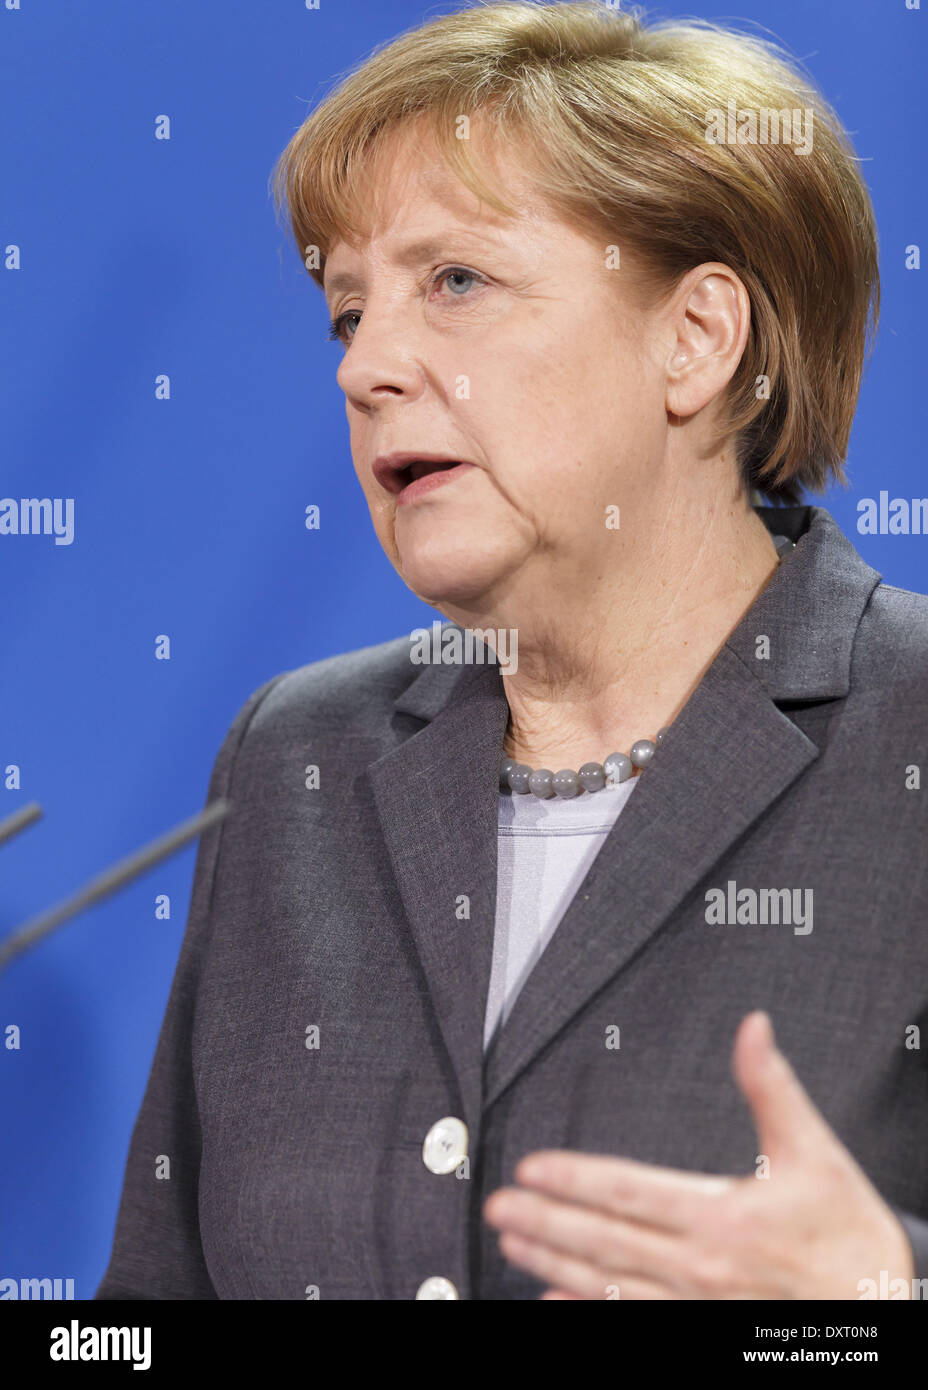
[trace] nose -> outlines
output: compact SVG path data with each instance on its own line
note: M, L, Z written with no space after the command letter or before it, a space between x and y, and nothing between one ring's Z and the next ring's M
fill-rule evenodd
M369 299L349 341L335 377L348 403L362 410L374 409L382 402L400 396L413 398L422 391L423 381L421 325L416 328L413 309L403 309L393 301Z

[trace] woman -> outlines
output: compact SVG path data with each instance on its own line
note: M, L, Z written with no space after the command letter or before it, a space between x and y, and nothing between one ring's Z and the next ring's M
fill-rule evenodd
M309 117L280 157L277 190L338 337L353 459L379 541L409 588L449 620L428 660L405 637L276 676L245 703L218 754L209 795L228 795L234 811L201 841L187 932L130 1154L110 1265L97 1298L845 1298L905 1296L928 1271L928 1111L918 1030L925 1018L926 812L916 773L927 757L928 599L882 585L824 509L799 502L841 472L879 287L871 203L834 114L786 62L765 45L703 25L651 27L599 5L484 4L434 20L375 54ZM770 113L802 112L804 148L771 137ZM720 138L716 115L734 103L734 139Z

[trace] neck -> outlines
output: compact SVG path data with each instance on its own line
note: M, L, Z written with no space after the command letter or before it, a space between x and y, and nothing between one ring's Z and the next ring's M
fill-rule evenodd
M578 768L587 761L602 762L611 752L628 752L635 740L654 737L659 729L672 723L722 646L778 569L778 556L767 528L746 500L725 510L706 505L704 515L668 518L658 530L637 531L610 564L587 565L583 574L532 575L526 565L523 584L478 624L518 631L518 670L502 677L511 715L502 753L534 768Z

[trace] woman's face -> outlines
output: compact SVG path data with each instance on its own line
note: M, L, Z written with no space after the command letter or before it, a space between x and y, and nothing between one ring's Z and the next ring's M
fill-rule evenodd
M593 581L613 555L618 532L607 524L607 508L619 506L622 529L647 522L663 458L667 428L664 372L669 346L665 323L637 307L625 254L620 269L608 268L609 243L595 242L538 205L519 173L518 152L497 164L509 202L523 201L516 219L496 215L454 178L440 156L402 132L376 174L378 218L371 237L354 247L343 241L332 246L325 267L325 294L332 319L340 315L345 350L336 378L345 394L353 459L379 540L404 581L418 596L446 613L478 614L520 594ZM468 463L442 484L404 497L396 491L409 475L384 483L372 470L377 457L397 453L442 455Z

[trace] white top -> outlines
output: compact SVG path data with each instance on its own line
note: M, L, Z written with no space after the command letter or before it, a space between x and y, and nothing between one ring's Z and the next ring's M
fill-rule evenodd
M493 957L484 1032L484 1050L509 1015L518 994L555 931L605 839L639 780L636 776L623 783L593 793L581 792L574 798L538 798L531 794L499 793L497 897Z

